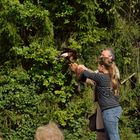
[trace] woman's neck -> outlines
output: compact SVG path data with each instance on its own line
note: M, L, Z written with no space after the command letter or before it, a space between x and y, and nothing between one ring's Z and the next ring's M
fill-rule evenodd
M104 75L105 74L108 74L110 72L107 70L103 70Z

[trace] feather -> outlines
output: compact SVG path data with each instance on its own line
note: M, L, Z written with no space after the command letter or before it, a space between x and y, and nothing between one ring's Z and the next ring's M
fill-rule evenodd
M68 57L69 54L68 53L64 53L59 56L63 57Z

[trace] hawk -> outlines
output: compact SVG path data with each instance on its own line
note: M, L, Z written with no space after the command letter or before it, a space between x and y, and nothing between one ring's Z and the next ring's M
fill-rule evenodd
M75 50L71 48L63 48L63 51L60 55L60 57L62 57L69 61L71 63L78 61L77 60L77 54L76 50Z

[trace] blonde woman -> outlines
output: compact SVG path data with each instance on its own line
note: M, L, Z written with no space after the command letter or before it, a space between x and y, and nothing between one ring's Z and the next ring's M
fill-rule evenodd
M75 72L76 73L78 78L84 82L85 82L87 78L88 78L94 81L95 83L95 93L97 96L99 105L101 109L102 116L106 134L106 140L120 140L118 129L118 124L122 109L119 103L119 84L118 77L116 74L116 68L113 62L109 59L105 57L100 57L98 61L98 69L99 73L92 73L83 65L78 65L75 63L71 64L70 66L71 70Z
M96 104L97 104L96 115L96 129L97 139L95 140L106 140L105 138L104 127L102 117L101 110L97 100L95 100ZM112 66L113 64L115 68L115 72L118 78L119 81L120 79L120 75L119 70L115 63L115 56L114 52L112 48L106 48L103 50L102 51L100 55L100 57L105 57L109 59L111 62L112 60ZM87 84L93 85L95 84L93 80L92 82L92 80L87 78L86 81ZM95 71L89 70L91 72L96 73L100 72L97 70Z
M63 134L56 124L53 122L49 122L49 124L44 126L41 126L37 128L35 136L35 140L64 140L64 138Z

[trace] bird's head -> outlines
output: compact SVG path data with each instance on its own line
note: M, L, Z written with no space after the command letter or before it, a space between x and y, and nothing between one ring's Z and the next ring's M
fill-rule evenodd
M75 50L71 48L63 48L63 50L61 54L60 53L60 57L62 57L66 59L71 63L75 62L77 59L77 54L76 50Z

